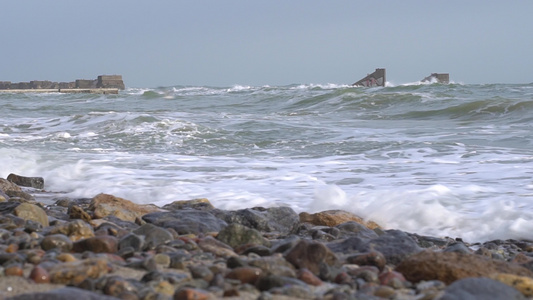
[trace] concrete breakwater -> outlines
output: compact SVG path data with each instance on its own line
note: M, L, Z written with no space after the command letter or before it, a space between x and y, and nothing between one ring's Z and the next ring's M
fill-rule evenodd
M9 81L0 81L0 92L18 93L35 92L44 92L79 93L90 93L113 94L118 94L118 90L124 90L125 86L121 75L100 75L95 80L78 79L72 82L33 81L13 83Z

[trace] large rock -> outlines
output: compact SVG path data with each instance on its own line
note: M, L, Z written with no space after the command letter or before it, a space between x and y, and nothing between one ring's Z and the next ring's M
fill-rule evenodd
M351 254L355 252L362 252L379 251L386 259L387 263L394 265L398 264L405 258L415 253L422 251L414 239L402 231L396 230L387 230L384 234L378 237L372 237L373 235L364 231L358 232L356 236L339 241L328 243L327 245L334 253ZM338 225L343 226L351 222Z
M229 224L237 223L263 232L277 232L284 235L289 234L294 232L299 224L299 217L290 207L276 207L268 208L257 207L253 208L233 211L226 211L215 209L210 212L216 216Z
M19 186L30 187L37 189L43 189L44 187L44 179L41 177L28 177L17 175L12 173L8 175L7 180L14 183Z
M383 254L389 264L397 265L399 263L405 258L423 250L418 245L415 240L405 233L405 232L397 230L387 230L384 234L375 239L371 239L363 250L363 252L375 250Z
M364 239L370 239L377 238L378 234L373 230L362 224L354 221L349 221L338 225L334 227L340 231L339 236L344 237L358 237Z
M122 220L133 222L137 218L151 212L160 211L160 209L152 205L139 205L125 199L106 194L99 194L93 198L88 209L94 212L94 218L103 218L107 216L114 216Z
M160 245L166 244L174 239L172 233L165 229L154 225L149 223L147 223L136 229L131 233L138 235L144 236L143 245L144 249L153 249Z
M381 228L378 224L372 221L366 221L358 216L352 213L346 211L340 210L326 210L328 211L317 212L319 213L310 214L305 212L299 213L300 222L305 222L320 226L325 226L334 227L341 224L346 222L353 221L362 224L367 227L371 229L377 228Z
M28 203L22 203L13 209L13 213L14 215L26 220L31 220L40 223L44 227L50 226L49 225L48 217L45 211L40 207L36 205Z
M223 228L227 226L226 222L223 221L216 217L208 211L190 210L180 210L182 211L162 212L155 212L144 215L142 219L147 222L163 228L171 228L180 234L185 234L194 233L194 234L210 232L218 232Z
M19 186L5 179L1 178L0 179L0 190L2 190L7 196L12 197L19 197L28 200L32 200L35 198L29 194L23 191L22 190Z
M518 290L492 279L486 278L467 278L456 281L444 290L444 295L438 300L499 300L503 299L510 300L517 300L526 299Z
M0 178L0 189L6 193L6 194L11 191L14 191L21 192L22 190L19 186L3 178Z
M505 273L523 276L533 276L533 272L521 266L516 264L498 260L493 260L484 256L454 252L435 252L428 250L415 254L410 257L405 259L396 267L396 271L402 273L408 281L417 282L424 280L439 280L448 284L460 279L471 277L488 277L496 273Z

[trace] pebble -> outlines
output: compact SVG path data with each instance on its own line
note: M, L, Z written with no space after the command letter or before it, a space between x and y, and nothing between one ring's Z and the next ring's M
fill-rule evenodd
M33 280L36 283L50 283L50 276L47 270L42 267L38 265L36 265L31 271L29 275L29 278Z

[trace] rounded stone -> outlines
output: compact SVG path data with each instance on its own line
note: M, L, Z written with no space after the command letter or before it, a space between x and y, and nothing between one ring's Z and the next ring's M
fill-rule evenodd
M253 267L238 267L233 269L226 275L226 278L230 279L234 279L238 280L242 283L255 284L255 283L261 275L263 271L259 268Z
M50 234L52 235L45 236L41 242L41 248L46 251L56 248L60 249L62 251L67 252L71 250L73 246L73 243L69 237L65 235L61 234Z
M116 253L118 250L118 241L116 237L105 235L97 236L81 240L74 243L72 250L75 252L79 252L90 251L96 253Z
M21 265L19 264L13 264L6 267L5 266L4 272L6 276L16 276L20 277L23 276L23 269Z
M50 276L47 270L41 266L37 265L31 271L29 277L32 280L37 283L50 283Z

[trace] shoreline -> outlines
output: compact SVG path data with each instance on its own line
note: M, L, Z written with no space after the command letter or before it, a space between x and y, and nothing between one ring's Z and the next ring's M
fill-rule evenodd
M28 188L0 178L0 235L0 262L3 279L0 283L0 295L9 299L31 299L38 296L47 299L62 297L93 299L263 299L453 299L467 292L479 299L533 299L533 242L520 240L498 240L469 244L459 239L424 236L393 229L386 230L349 212L337 210L298 214L288 207L252 208L231 211L214 208L207 198L177 201L161 206L136 204L128 200L106 194L99 194L91 198L72 199L37 188Z

